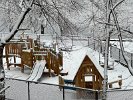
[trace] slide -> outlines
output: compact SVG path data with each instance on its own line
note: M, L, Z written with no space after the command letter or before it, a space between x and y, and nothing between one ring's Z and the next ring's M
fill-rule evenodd
M43 61L37 61L34 65L34 67L30 76L27 80L30 81L39 81L37 80L41 77L45 67L46 61L42 60Z

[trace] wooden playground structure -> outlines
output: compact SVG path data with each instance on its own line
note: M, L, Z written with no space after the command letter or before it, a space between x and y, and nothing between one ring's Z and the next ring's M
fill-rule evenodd
M59 52L60 53L57 53L53 50L50 48L40 47L40 46L39 42L28 37L26 38L28 39L23 39L21 38L17 40L13 40L6 44L5 49L5 54L7 65L7 67L10 71L10 66L13 65L16 67L16 66L20 67L22 73L23 71L24 73L24 67L30 67L28 68L32 69L34 64L36 61L37 60L45 60L46 62L46 67L48 70L49 75L50 77L52 72L54 72L55 75L59 75L61 70L63 69L63 53ZM19 63L17 63L17 58L20 58L21 60L21 62ZM12 59L13 57L13 62L10 61L10 59Z

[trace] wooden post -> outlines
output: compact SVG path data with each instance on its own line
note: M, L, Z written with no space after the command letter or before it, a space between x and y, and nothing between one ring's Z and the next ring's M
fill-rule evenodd
M51 77L51 55L49 49L48 51L48 56L47 60L49 73L49 77Z
M60 66L64 67L63 66L63 52L59 52L58 57Z
M119 80L118 82L120 89L122 85L122 80Z
M59 85L60 91L62 89L62 85L63 87L65 83L64 84L64 79L59 75L58 79L59 77L59 83L60 87Z

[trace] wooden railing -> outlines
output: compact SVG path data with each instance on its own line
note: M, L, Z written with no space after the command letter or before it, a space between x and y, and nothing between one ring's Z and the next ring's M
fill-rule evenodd
M48 54L46 59L47 65L48 70L49 68L49 72L50 74L52 69L56 75L59 75L61 70L62 70L63 66L62 68L63 62L63 55L60 55L60 53L57 54L51 50L48 50L48 53L46 54Z

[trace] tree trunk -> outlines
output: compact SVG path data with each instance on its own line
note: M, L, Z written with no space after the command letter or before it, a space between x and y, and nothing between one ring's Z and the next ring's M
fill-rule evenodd
M4 70L3 69L3 59L2 61L3 55L3 50L4 46L2 46L4 45L0 46L0 71Z
M107 100L107 93L108 83L107 85L108 81L108 75L107 70L108 64L109 50L109 43L110 39L109 26L107 25L104 27L106 28L105 31L107 38L106 36L106 41L105 52L104 65L104 74L103 87L103 98L101 99L106 100ZM110 23L109 9L109 0L108 0L105 2L106 6L105 4L106 8L106 22L109 23Z

